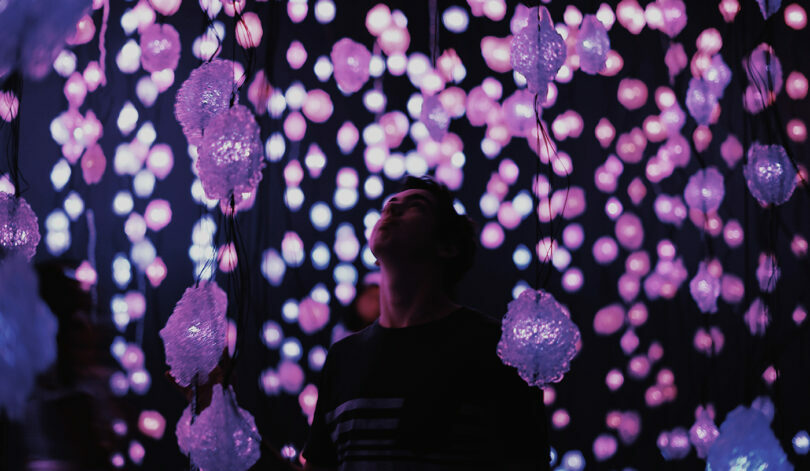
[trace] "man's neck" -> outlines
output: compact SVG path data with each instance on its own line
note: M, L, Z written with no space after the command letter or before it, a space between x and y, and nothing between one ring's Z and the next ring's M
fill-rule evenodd
M401 265L381 263L380 298L380 315L379 322L382 327L396 328L405 327L427 323L445 317L460 306L452 301L444 290L441 281L438 267L415 264Z

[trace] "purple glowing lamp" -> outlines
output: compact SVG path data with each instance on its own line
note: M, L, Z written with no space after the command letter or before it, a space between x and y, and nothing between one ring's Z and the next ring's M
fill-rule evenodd
M710 124L711 115L715 107L718 103L718 98L713 92L713 86L704 80L696 78L690 79L686 97L686 102L687 108L691 116L696 120L698 124L705 125Z
M166 69L176 69L180 56L181 50L180 36L176 29L170 24L160 24L154 23L144 29L141 33L140 43L141 51L141 63L144 69L148 72L157 72Z
M224 199L235 193L245 193L254 191L262 177L262 172L264 155L259 127L253 115L247 107L242 105L237 105L213 117L208 124L198 150L199 154L196 165L203 188L207 197L211 199Z
M763 100L769 105L775 96L781 91L783 84L783 72L780 61L776 55L772 47L766 43L762 43L754 49L748 57L742 62L747 75L749 82L755 86L757 91L760 95L764 95Z
M698 271L695 276L690 282L690 292L702 313L715 313L717 310L717 299L720 294L721 284L720 279L713 275L708 268L707 263L702 261L699 265Z
M689 434L689 440L695 448L698 456L702 459L706 458L711 447L719 435L719 431L713 420L713 413L699 405L696 415L696 420L690 429Z
M330 56L334 70L334 77L342 91L349 93L353 93L361 89L370 77L369 66L371 58L371 54L365 46L348 38L343 38L335 43L332 48Z
M5 257L0 263L0 379L0 410L4 409L9 417L13 419L21 418L25 411L28 396L34 386L36 375L46 369L56 358L56 335L58 327L57 320L45 304L39 297L37 276L22 255L18 254Z
M704 71L703 76L704 80L708 84L710 92L719 99L723 97L725 89L730 82L732 77L732 73L730 69L723 60L721 54L716 54L712 57L710 66Z
M511 67L526 78L529 91L545 98L547 94L548 85L554 78L566 59L566 45L562 37L555 29L549 11L544 7L540 7L539 13L537 8L530 9L527 25L514 35L511 45Z
M727 415L720 428L719 436L708 451L707 460L707 470L722 470L739 468L744 462L746 469L766 469L776 471L792 471L793 467L788 460L770 426L770 419L762 412L754 408L739 406Z
M610 49L610 40L605 26L597 19L595 15L586 15L581 26L576 47L576 51L580 58L580 69L584 72L593 75L599 73L605 66L608 53Z
M515 136L525 136L537 125L536 120L534 104L534 95L526 90L516 90L513 94L504 100L502 108L504 120L510 133Z
M224 391L221 384L214 385L210 405L202 411L196 419L186 427L184 421L186 413L181 417L181 421L178 425L178 443L181 448L186 447L192 462L198 467L207 471L245 471L255 464L260 456L260 437L253 416L247 411L239 407L233 391L230 387Z
M225 60L217 59L202 65L193 71L177 92L174 112L176 118L181 125L184 133L189 142L194 145L198 145L202 139L204 131L212 118L230 107L231 101L238 102L238 94L235 93L236 85L235 81L234 64Z
M448 131L450 121L450 115L443 106L438 95L433 95L428 97L424 98L420 116L420 120L426 127L432 139L440 143Z
M187 288L160 334L165 346L166 360L171 369L171 374L180 386L190 386L193 382L204 383L207 379L209 374L217 365L226 345L227 324L226 319L227 297L224 291L213 282L202 281L198 287Z
M716 211L722 203L725 193L723 175L714 167L707 167L709 168L699 170L691 176L684 190L684 200L689 208L699 210L704 213Z
M656 3L660 9L663 19L663 24L660 30L671 38L676 37L685 27L687 23L686 4L681 0L657 0Z
M767 19L781 8L781 0L757 0L760 10L764 18Z
M773 204L779 205L789 200L796 186L796 170L782 145L762 145L756 142L749 149L747 162L744 166L743 171L748 187L752 194L762 205Z
M572 322L563 306L557 302L551 294L541 290L537 291L526 289L513 301L509 303L507 312L502 321L502 333L496 352L505 365L516 367L520 376L530 385L541 387L549 383L560 381L565 373L570 369L570 362L576 354L580 335L578 327Z
M40 240L39 226L36 215L25 199L5 192L0 192L0 260L8 255L19 254L30 260L35 255L37 246Z

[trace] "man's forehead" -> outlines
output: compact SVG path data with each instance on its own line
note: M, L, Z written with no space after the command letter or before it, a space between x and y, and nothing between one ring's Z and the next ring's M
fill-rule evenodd
M426 199L432 203L436 204L436 199L430 191L423 189L409 189L402 191L388 197L385 202L395 199L397 201L402 201L409 200L415 198L422 198Z

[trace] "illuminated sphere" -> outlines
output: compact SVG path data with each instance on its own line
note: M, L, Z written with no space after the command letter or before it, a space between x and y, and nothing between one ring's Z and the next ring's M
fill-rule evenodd
M66 40L76 32L76 24L89 11L93 3L89 0L66 0L60 1L15 0L3 2L3 10L0 14L0 70L4 72L18 68L25 76L40 80L49 73L55 60L66 44Z
M554 78L566 59L566 46L562 36L555 30L549 11L544 7L540 7L540 18L538 18L538 11L536 7L529 10L528 24L514 36L511 43L511 64L513 69L525 77L527 81L529 91L538 94L542 97L546 97L548 85Z
M757 0L761 12L764 18L767 19L781 8L781 0Z
M576 47L576 51L580 58L580 69L584 72L590 74L597 74L604 68L610 48L610 42L607 31L603 24L597 19L595 15L586 15L581 26Z
M447 133L450 122L450 116L443 106L438 95L433 95L428 97L424 98L420 116L420 120L426 126L431 138L437 141L441 141Z
M691 78L687 89L686 102L687 108L691 116L701 125L708 125L713 111L718 102L718 98L713 92L713 87L703 79Z
M770 471L788 471L793 469L778 441L771 430L769 418L757 409L739 406L728 414L720 429L720 435L708 451L706 471L716 471L734 469L739 469L741 463L746 463L746 469L766 469Z
M166 69L175 70L180 57L181 47L180 37L176 29L170 24L160 24L154 23L144 29L141 33L140 43L141 51L141 63L144 69L149 72L157 72Z
M570 361L575 356L577 349L576 345L580 339L580 331L566 314L563 306L558 303L549 292L526 289L516 299L509 303L507 312L502 321L502 334L496 351L504 364L518 368L519 375L530 385L540 387L552 382L559 382L570 367Z
M36 375L46 369L56 358L56 335L58 327L57 320L45 304L39 297L37 277L32 268L21 255L7 257L0 262L0 378L4 378L0 383L0 411L5 410L7 415L13 419L22 418L25 411L28 396L34 386Z
M656 3L660 8L663 18L663 24L660 30L671 38L676 37L685 27L687 23L686 4L681 0L657 0Z
M725 89L730 82L732 77L732 73L730 69L723 60L721 54L716 54L712 57L710 65L703 74L704 80L708 86L711 93L719 99L723 97Z
M245 471L255 464L260 456L260 437L253 416L247 411L238 406L234 393L230 387L224 391L220 383L213 386L211 405L204 409L189 428L191 441L189 453L192 462L198 467L207 471Z
M690 281L690 292L702 313L715 313L717 310L717 299L720 295L721 285L720 279L714 276L709 272L706 262L700 262L698 271L694 278Z
M238 102L238 94L235 94L234 66L232 62L216 59L193 70L190 75L177 92L174 111L176 118L181 125L184 133L189 142L194 145L199 145L209 121L216 115L228 109L233 98L234 103Z
M0 259L12 254L19 254L29 260L35 255L37 246L40 240L39 228L36 215L25 199L0 191Z
M370 74L369 67L371 58L371 54L365 46L348 38L343 38L335 43L332 48L330 56L334 69L334 75L335 79L342 90L348 93L353 93L361 89L368 79Z
M796 186L796 171L784 148L779 145L762 145L755 142L748 151L748 161L742 169L749 189L754 197L762 204L782 204L790 198Z
M503 117L509 131L512 135L519 136L524 136L536 126L537 122L534 105L534 95L526 90L516 90L513 94L504 100L503 105Z
M164 328L159 331L165 347L166 360L177 383L182 386L189 386L195 381L200 384L206 381L209 373L216 367L226 345L226 336L227 324L226 319L227 297L224 291L213 282L202 281L198 287L188 287L175 307Z
M664 459L668 461L675 460L679 460L684 458L688 455L691 448L687 431L681 427L677 427L671 431L665 431L660 434L657 440L657 444Z
M709 413L701 407L697 414L697 419L690 429L689 434L689 440L695 448L698 456L702 459L705 459L712 445L719 435L719 431Z
M260 129L249 109L241 104L235 106L217 115L209 122L198 150L199 155L196 165L206 196L210 199L220 199L229 197L233 193L253 191L262 177L261 171L264 166L263 144L260 138Z
M691 176L684 190L684 199L689 208L699 210L705 213L715 211L721 206L725 193L723 175L714 167L709 167L705 169L699 170Z

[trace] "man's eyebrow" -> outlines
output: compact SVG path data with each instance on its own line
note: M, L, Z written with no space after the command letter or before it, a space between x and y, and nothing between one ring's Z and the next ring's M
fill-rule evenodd
M404 202L411 201L417 199L425 202L429 204L432 202L428 197L423 194L419 193L411 193L404 198ZM398 202L401 200L397 196L393 196L385 202Z

